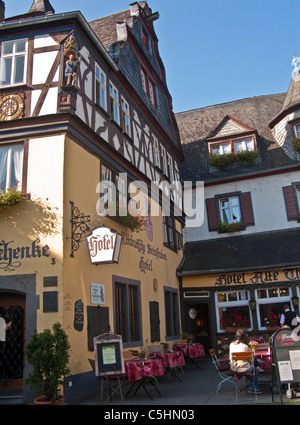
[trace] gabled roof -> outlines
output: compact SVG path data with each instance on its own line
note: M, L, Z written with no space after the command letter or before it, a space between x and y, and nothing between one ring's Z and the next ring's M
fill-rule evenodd
M255 129L248 126L242 123L229 115L226 115L223 119L213 131L211 132L207 138L208 141L215 138L220 138L227 137L231 135L240 134L245 132L249 133L249 131L253 131L252 132L256 131Z

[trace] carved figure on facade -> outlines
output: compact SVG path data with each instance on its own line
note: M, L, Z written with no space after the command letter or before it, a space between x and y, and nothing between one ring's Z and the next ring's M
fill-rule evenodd
M76 39L74 35L70 35L65 42L63 47L64 63L64 85L70 86L77 86L78 70L79 59L78 50L78 44Z

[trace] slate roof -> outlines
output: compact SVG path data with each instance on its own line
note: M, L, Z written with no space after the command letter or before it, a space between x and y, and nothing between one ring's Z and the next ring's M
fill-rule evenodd
M238 175L276 168L295 164L294 161L290 159L278 145L273 137L269 124L275 117L281 113L287 94L285 93L276 94L249 98L239 100L192 110L175 114L179 130L185 158L185 162L182 165L182 176L183 180L195 181L196 180L213 181ZM227 114L247 126L256 129L258 133L258 157L256 163L247 167L243 166L239 168L231 167L225 170L212 170L209 166L207 142L205 140L220 123Z
M125 22L129 19L131 15L130 13L130 9L128 9L108 16L97 19L93 21L89 22L89 24L107 51L109 51L109 46L117 41L116 23Z
M184 260L177 270L178 275L183 275L225 273L229 273L241 271L252 271L276 268L299 267L300 257L299 251L300 229L290 229L271 232L226 237L210 240L185 243Z

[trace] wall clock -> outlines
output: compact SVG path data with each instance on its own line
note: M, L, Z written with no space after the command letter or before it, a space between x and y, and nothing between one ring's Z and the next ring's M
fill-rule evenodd
M23 112L24 106L24 102L23 97L19 94L13 94L9 95L6 95L0 98L0 120L3 121L13 120L19 117Z

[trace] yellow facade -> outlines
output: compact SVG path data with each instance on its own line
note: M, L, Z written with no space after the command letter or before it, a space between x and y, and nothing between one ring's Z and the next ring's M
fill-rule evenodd
M87 306L91 305L91 283L102 284L105 288L105 302L100 308L109 306L109 322L112 332L115 328L112 283L112 275L140 281L143 345L151 345L150 330L149 301L159 301L160 330L161 340L166 341L164 298L164 285L178 290L178 280L176 276L176 270L182 258L182 250L176 253L163 245L162 216L151 217L153 236L153 241L148 240L147 231L135 232L111 219L99 217L96 212L96 203L99 197L95 190L100 177L100 159L67 137L61 135L29 140L27 185L29 189L30 199L1 212L0 226L1 238L7 245L1 247L3 256L6 252L7 261L2 259L0 276L35 275L36 283L36 294L39 300L39 307L36 312L36 328L38 332L51 327L56 321L61 322L69 337L71 358L70 363L72 376L91 370L87 358L93 358L93 353L88 351ZM83 236L78 248L71 257L72 247L71 202L84 214L90 216L90 230L103 225L115 230L122 235L122 243L118 264L95 265L91 263L86 238L88 233ZM53 292L58 294L58 312L44 312L43 299L44 292ZM84 308L84 323L82 331L74 329L74 305L77 300L82 300ZM44 287L44 277L57 277L57 286ZM9 292L10 288L2 286L2 290Z

